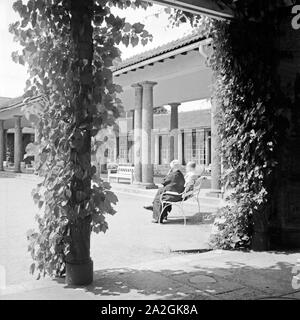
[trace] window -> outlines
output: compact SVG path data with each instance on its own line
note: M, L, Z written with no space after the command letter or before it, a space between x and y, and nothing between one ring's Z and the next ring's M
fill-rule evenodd
M168 140L169 136L167 135L160 135L159 138L159 164L168 164Z
M204 129L192 129L192 131L186 131L184 134L183 139L184 147L183 145L184 151L184 163L187 163L189 161L194 161L198 164L205 164L205 140Z
M134 153L134 138L132 134L128 134L127 143L127 153L128 159L127 159L129 163L133 163L134 161L134 157L133 159Z
M159 160L158 164L162 164L162 136L159 136Z
M118 135L116 138L116 151L117 155L116 153L116 159L119 159L120 153L120 140Z

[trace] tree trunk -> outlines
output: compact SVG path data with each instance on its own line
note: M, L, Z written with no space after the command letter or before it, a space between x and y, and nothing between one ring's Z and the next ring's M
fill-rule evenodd
M76 218L70 221L69 226L69 234L71 238L70 250L66 257L66 283L72 285L89 285L93 280L93 263L90 257L91 216L85 210L85 203L89 200L91 187L91 130L92 116L90 113L91 97L93 90L93 75L92 71L93 49L93 30L92 26L93 8L93 0L71 0L71 25L74 48L75 59L73 65L73 98L72 105L73 115L72 124L74 128L73 134L71 138L71 149L70 160L75 173L71 181L71 197L69 203Z

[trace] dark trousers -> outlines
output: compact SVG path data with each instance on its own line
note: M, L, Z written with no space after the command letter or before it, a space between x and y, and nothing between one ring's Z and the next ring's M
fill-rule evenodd
M158 220L162 209L161 196L162 193L165 192L165 188L159 188L157 192L153 201L153 219ZM175 195L164 195L162 198L163 200L168 201L176 202L181 200L181 198ZM173 206L169 205L164 209L164 211L161 217L162 219L167 216L170 211L171 211L172 207Z

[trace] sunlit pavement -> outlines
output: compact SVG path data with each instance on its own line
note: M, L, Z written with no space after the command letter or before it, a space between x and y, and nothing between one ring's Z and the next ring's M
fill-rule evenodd
M37 210L33 204L30 194L32 188L36 184L36 180L27 176L23 178L4 177L0 175L0 262L4 269L0 268L0 299L168 299L300 299L300 289L292 285L293 275L292 270L300 256L298 252L267 253L216 251L205 251L212 226L208 223L201 223L192 206L188 208L188 225L184 226L181 218L174 211L167 224L159 225L151 223L151 213L141 207L150 202L152 197L118 192L119 201L116 216L108 216L109 229L106 234L93 235L91 243L91 255L94 262L94 283L86 288L74 288L65 286L63 279L53 280L49 279L35 280L28 272L31 259L27 252L26 231L35 225L34 216ZM203 206L201 209L208 219L216 209ZM5 275L5 284L2 283Z
M143 205L151 203L151 198L139 195L118 193L119 202L116 207L117 213L113 216L107 216L109 230L104 234L92 234L91 253L95 269L111 267L120 267L169 256L173 250L179 250L202 249L207 247L207 242L211 227L209 224L199 224L197 215L190 219L187 226L183 226L183 221L175 210L172 218L164 225L151 224L151 212L144 210ZM0 177L0 215L1 227L0 262L6 269L6 284L14 284L32 279L28 272L32 259L27 251L26 231L36 226L34 216L38 211L33 202L30 192L37 182L37 178L29 175L23 175L15 178L7 174L5 178L3 173ZM204 211L210 209L203 207Z

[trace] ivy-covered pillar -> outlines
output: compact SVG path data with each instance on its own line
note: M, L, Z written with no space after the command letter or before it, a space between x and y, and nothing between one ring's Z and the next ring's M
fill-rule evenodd
M141 183L142 181L142 173L141 154L141 150L142 146L141 143L142 115L142 108L143 90L142 86L138 84L133 84L132 87L134 88L135 94L135 99L134 120L134 164L135 170L134 168L135 179L135 183Z
M14 116L15 121L14 142L14 171L17 172L21 172L22 151L22 135L21 120L22 116Z
M214 189L220 189L221 185L220 183L221 177L221 165L220 144L220 137L218 131L218 122L219 104L217 100L218 99L212 99L211 108L211 188Z
M3 171L3 164L5 152L4 147L4 120L0 120L0 171Z
M211 63L216 76L215 95L217 102L212 104L212 114L219 114L216 110L220 105L219 133L222 140L221 149L225 183L233 189L229 199L230 205L224 207L219 211L222 222L219 226L219 234L213 239L218 247L235 249L250 247L254 250L264 250L282 248L295 248L300 246L300 204L299 200L300 184L300 116L299 107L300 85L299 54L300 50L299 31L293 29L291 22L293 20L292 7L282 7L282 2L270 1L266 6L257 1L253 1L258 6L254 6L248 1L244 1L245 6L241 6L237 11L235 19L229 22L214 22L212 35L214 44L214 51ZM216 149L214 137L214 126L212 121L212 171L215 164L214 153Z
M277 72L281 82L281 90L286 100L285 105L286 107L285 116L289 121L288 131L284 142L279 144L278 157L274 183L273 193L271 199L271 214L268 222L270 231L270 244L272 249L277 248L300 248L300 147L300 37L299 22L295 26L295 21L299 21L296 16L291 7L286 8L281 8L278 10L279 22L277 27L279 32L274 33L274 38L275 48L282 54L278 56L279 62ZM282 121L275 124L278 131L283 123Z
M91 131L92 115L90 111L93 88L93 71L92 67L93 55L93 31L92 22L93 12L91 9L94 5L93 0L72 0L71 5L71 27L75 54L73 66L74 80L72 107L73 115L72 121L74 125L73 133L70 140L71 150L70 158L71 164L74 174L71 179L70 189L71 193L69 204L76 217L69 222L69 233L71 240L70 249L66 256L66 283L70 285L89 285L93 280L93 264L90 255L91 216L84 206L86 200L90 199L91 189L91 177L94 171L91 165Z
M153 179L153 165L151 159L152 155L151 150L151 146L153 123L153 87L158 83L150 81L145 81L141 83L143 90L143 94L142 117L142 183L143 187L148 188L156 188Z

